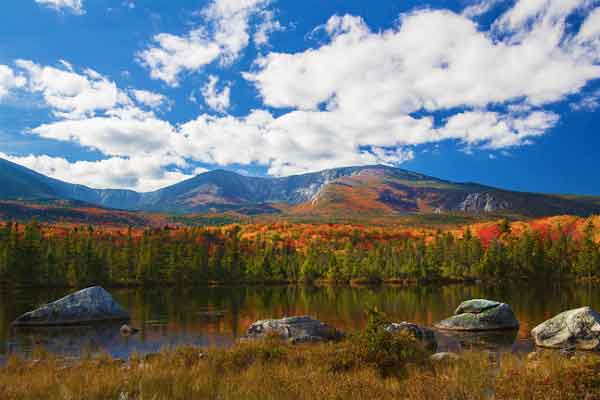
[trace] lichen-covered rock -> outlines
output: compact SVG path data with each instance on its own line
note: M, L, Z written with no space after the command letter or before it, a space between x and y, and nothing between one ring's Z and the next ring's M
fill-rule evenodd
M276 336L294 343L318 342L338 339L343 335L337 329L308 316L297 316L278 319L261 320L253 323L248 329L245 336L241 339L245 340L265 338L269 336Z
M401 322L399 323L393 323L389 325L385 328L388 332L392 333L401 332L407 332L414 336L418 340L422 341L427 349L433 352L437 350L438 345L435 336L434 332L430 329L423 327L413 323L405 322Z
M32 311L26 313L17 318L12 324L19 326L67 325L104 321L117 320L125 320L129 319L129 313L120 306L112 297L108 292L99 286L95 286L78 291Z
M535 327L531 332L537 346L552 348L572 348L582 350L600 350L600 315L590 307L584 307L563 312Z
M466 313L472 313L477 314L498 306L502 303L499 302L485 299L474 299L465 301L460 304L455 311L455 315Z
M475 299L466 301L460 304L453 316L441 321L435 325L436 328L446 330L469 331L504 330L505 329L517 329L519 324L511 308L508 304L482 299Z

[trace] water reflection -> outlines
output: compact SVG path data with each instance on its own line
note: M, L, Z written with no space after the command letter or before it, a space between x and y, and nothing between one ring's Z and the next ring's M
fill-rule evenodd
M54 352L78 355L86 351L104 351L117 356L125 357L134 352L144 353L157 351L164 347L188 344L203 346L224 346L241 336L249 325L257 319L308 314L346 331L354 331L365 325L364 307L377 307L387 313L396 321L411 321L429 326L450 315L461 301L473 298L487 298L507 302L512 306L521 324L519 331L487 335L473 335L438 333L442 350L477 346L485 348L498 347L508 350L530 349L529 332L534 326L561 311L586 305L600 309L600 293L586 286L538 287L526 283L507 286L464 285L412 287L301 287L297 286L257 287L210 287L182 289L124 290L109 290L123 306L129 309L132 315L132 325L140 329L140 333L128 338L119 335L119 326L112 325L43 329L18 329L10 327L10 322L22 313L67 294L66 290L24 290L0 294L0 355L12 352L29 352L36 344Z

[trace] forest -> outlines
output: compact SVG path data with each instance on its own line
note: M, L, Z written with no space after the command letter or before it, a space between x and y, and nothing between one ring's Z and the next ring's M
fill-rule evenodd
M356 227L322 227L315 231L303 226L253 227L234 225L219 227L167 227L138 230L130 228L116 231L88 226L75 226L59 230L31 221L27 224L5 223L0 228L0 286L79 287L95 284L110 286L202 285L209 284L268 283L389 283L474 281L498 281L519 279L554 280L600 278L600 248L595 237L594 219L587 220L578 233L558 227L552 234L528 227L517 231L504 219L490 225L475 232L468 226L456 230L410 231L389 231Z

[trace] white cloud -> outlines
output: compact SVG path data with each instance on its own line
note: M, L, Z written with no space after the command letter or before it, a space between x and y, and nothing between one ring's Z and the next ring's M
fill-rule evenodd
M253 36L253 40L256 46L260 47L268 44L270 35L276 32L280 32L284 30L284 28L279 21L275 19L274 12L271 10L265 10L261 12L262 22L258 26Z
M142 191L152 191L181 181L193 177L178 171L169 171L165 167L173 165L183 165L180 159L173 157L138 157L126 158L114 157L96 161L79 161L71 162L64 158L44 155L12 156L0 152L0 157L37 171L48 176L68 182L72 182L96 188L112 188L135 189Z
M126 104L130 101L127 96L117 88L116 84L91 69L86 69L82 75L72 71L72 66L64 61L60 64L68 66L67 70L60 69L48 66L41 66L31 61L25 60L17 60L16 65L24 71L28 80L29 91L42 93L46 103L53 109L56 116L64 118L79 118L92 115L99 110L107 110L122 104Z
M249 41L249 19L262 10L269 4L271 0L214 0L203 12L206 18L214 23L215 27L214 40L218 43L222 50L221 59L223 63L228 64L235 60L238 56L241 50L247 46Z
M477 17L485 14L502 1L503 0L481 0L483 1L478 1L468 6L463 10L462 15L467 16L465 17L472 18Z
M153 92L144 90L132 90L132 94L137 101L142 104L153 109L158 108L167 102L167 98L163 95L158 93Z
M373 32L360 17L335 15L321 29L330 37L323 45L296 53L273 52L259 59L253 71L244 75L258 90L264 105L281 109L275 111L255 110L239 118L225 113L230 101L229 85L219 87L217 76L210 76L202 92L208 105L222 115L203 114L192 120L176 125L160 119L152 112L138 108L134 104L148 104L146 96L128 95L102 75L88 71L81 75L66 67L60 73L38 66L25 65L31 88L40 92L62 120L32 129L32 133L47 138L76 142L122 162L124 172L133 160L154 160L150 167L135 171L135 187L151 187L154 183L185 176L184 163L264 165L272 175L284 175L341 166L379 163L398 164L415 157L413 146L453 140L468 151L481 148L501 151L531 143L558 123L560 117L547 107L578 93L591 81L600 77L600 30L596 26L600 14L573 0L565 0L559 4L527 1L527 7L519 3L502 15L490 30L484 31L469 17L448 11L424 10L402 15L397 26L385 31ZM183 65L179 57L199 42L190 35L182 37L167 35L172 45L161 43L157 49L157 77L175 85L182 71L194 71L208 61L225 60L247 45L248 37L225 42L216 36L220 24L213 29L197 35L204 50L210 45L218 46L211 60ZM204 14L204 18L219 15L245 15L261 2L222 1L222 10ZM565 19L577 10L588 14L579 32L567 32ZM103 163L96 165L105 182L117 181L106 172ZM106 101L86 102L87 94L96 92ZM77 176L81 182L93 182L92 173ZM180 164L162 176L156 169L163 171L175 161ZM251 29L242 24L240 31L250 35ZM93 171L92 165L80 170Z
M511 115L504 115L494 112L479 112L475 111L456 114L450 117L445 125L440 131L444 138L457 139L470 146L483 144L485 148L496 149L518 146L529 143L530 138L542 135L558 122L559 117L555 113L536 111L522 117Z
M222 91L219 92L217 88L217 84L219 80L217 76L211 75L202 91L202 95L204 96L205 103L212 109L219 112L223 113L229 108L230 104L230 89L229 84L225 86Z
M150 47L137 55L139 61L145 66L150 69L150 74L152 78L162 80L170 86L178 86L179 82L178 79L180 74L184 71L196 71L215 60L219 57L221 50L218 44L210 41L207 37L203 28L190 31L186 36L179 36L163 33L156 35L153 40L159 46L155 47Z
M37 4L53 8L60 11L64 9L68 10L76 14L83 14L84 12L83 4L83 0L35 0Z
M13 70L9 67L5 65L0 65L0 100L4 97L8 95L11 90L17 88L22 87L25 83L25 79L22 77L15 74Z
M250 18L257 16L270 19L270 28L264 25L261 39L265 39L270 29L275 29L278 25L272 19L272 14L262 13L272 0L213 0L200 14L203 18L205 23L202 27L196 28L184 35L179 36L167 33L161 33L153 37L154 44L137 54L138 61L150 70L150 76L154 79L161 80L171 86L178 86L181 73L186 72L195 72L218 60L225 65L232 63L249 43L250 33Z
M118 156L131 156L161 153L171 146L170 140L174 130L168 122L154 118L151 114L141 113L136 108L131 109L122 109L111 112L109 116L95 117L77 120L67 120L44 124L32 129L32 133L44 138L65 141L72 141L86 147L98 150L107 155Z
M582 111L589 112L597 110L600 106L600 90L597 90L589 94L586 94L576 101L569 104L570 108L574 111Z
M445 11L427 10L412 14L404 15L398 28L379 33L371 33L362 20L356 17L333 17L325 27L332 35L331 42L317 49L294 54L272 53L258 61L258 71L246 75L258 88L266 104L275 107L291 107L303 109L315 109L323 104L340 112L389 115L410 113L422 109L433 111L458 107L482 107L524 98L531 104L540 105L557 101L581 89L589 80L600 77L600 66L594 64L594 60L581 57L572 46L561 44L563 26L539 26L523 37L519 44L510 44L505 41L498 41L485 32L480 32L475 24L467 18Z
M593 4L595 0L518 0L512 8L496 21L496 28L512 31L519 30L528 30L529 26L538 26L542 25L551 26L561 25L567 16L573 13L575 10L587 7Z

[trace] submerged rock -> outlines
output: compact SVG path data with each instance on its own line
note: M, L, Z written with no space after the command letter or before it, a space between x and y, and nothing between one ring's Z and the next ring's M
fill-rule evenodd
M508 304L482 299L473 299L461 303L456 310L454 315L436 324L436 328L445 330L468 331L502 330L507 329L517 329L519 324L511 308Z
M385 328L388 332L394 333L399 332L407 332L414 336L418 340L422 341L427 349L431 351L436 351L438 346L435 336L434 332L431 330L413 323L405 322L398 323L393 323L389 325Z
M88 323L93 322L117 320L129 320L129 313L122 308L112 297L106 290L99 286L95 286L78 291L32 311L26 313L17 318L12 325L23 326L64 325Z
M253 323L248 329L245 336L241 339L245 340L265 338L269 336L276 336L294 343L317 342L332 340L336 340L342 337L342 333L333 327L307 316L297 316L278 319L261 320Z
M437 336L440 347L447 348L453 348L457 351L470 349L480 351L512 351L514 345L517 338L518 329L504 329L502 330L483 330L477 331L455 330L444 330L439 332Z
M590 307L584 307L576 309L570 310L561 313L535 327L531 332L537 346L552 348L568 349L591 350L600 350L600 315Z

